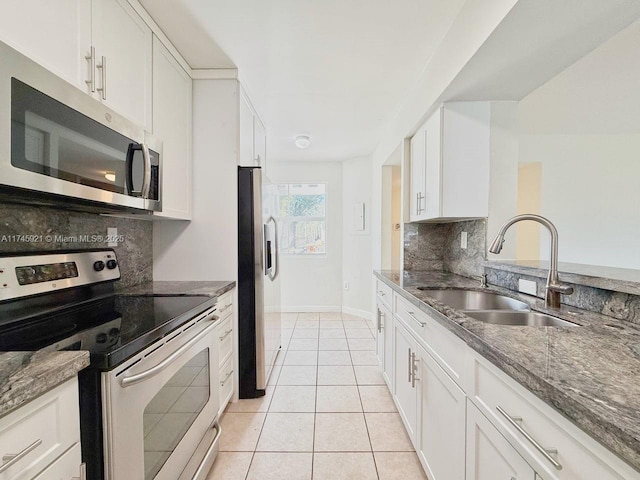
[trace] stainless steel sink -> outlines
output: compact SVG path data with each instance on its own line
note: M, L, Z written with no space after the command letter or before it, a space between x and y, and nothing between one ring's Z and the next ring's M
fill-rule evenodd
M505 296L489 292L483 292L460 289L445 290L433 289L425 287L418 287L418 289L424 292L431 297L458 310L529 310L529 306L525 303Z
M577 327L579 325L543 313L528 311L506 311L469 311L463 312L468 316L486 323L498 325L519 326L542 326L565 327Z

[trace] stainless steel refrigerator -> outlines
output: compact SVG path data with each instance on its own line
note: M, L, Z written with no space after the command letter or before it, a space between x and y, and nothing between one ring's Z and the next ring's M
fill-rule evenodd
M239 348L239 398L253 398L263 396L270 375L281 347L281 316L277 218L278 212L278 200L276 187L266 179L260 167L238 167L238 326Z

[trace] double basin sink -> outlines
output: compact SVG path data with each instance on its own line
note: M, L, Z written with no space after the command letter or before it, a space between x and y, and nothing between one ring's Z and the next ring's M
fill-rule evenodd
M442 290L425 287L417 287L432 298L455 309L463 311L466 315L475 319L489 324L519 326L541 326L564 327L573 327L578 325L547 314L531 311L526 303L509 297L494 293L460 289Z

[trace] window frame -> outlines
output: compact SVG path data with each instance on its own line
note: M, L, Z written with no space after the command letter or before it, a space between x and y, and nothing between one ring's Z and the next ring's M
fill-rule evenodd
M324 217L312 216L294 216L280 217L278 218L281 228L286 228L291 221L324 222L325 241L323 253L298 253L286 251L280 249L278 253L286 256L304 258L322 258L327 256L329 251L329 244L328 240L329 236L329 227L327 219L329 207L328 182L323 182L300 181L296 182L279 182L275 185L285 185L289 187L292 185L324 185Z

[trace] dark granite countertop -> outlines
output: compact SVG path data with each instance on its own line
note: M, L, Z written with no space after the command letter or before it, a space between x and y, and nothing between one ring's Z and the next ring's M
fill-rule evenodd
M6 352L0 353L0 417L17 408L76 375L81 370L89 365L89 351L71 351L49 352L37 351L39 352Z
M156 295L179 296L206 296L213 297L220 296L233 289L236 285L235 281L153 281L134 286L118 292L121 295Z
M581 325L581 328L531 327L518 327L487 324L471 318L460 312L431 298L417 286L437 288L467 288L484 291L477 280L441 272L409 272L375 271L375 275L419 308L429 314L486 358L537 396L560 412L574 423L640 471L640 329L631 323L619 321L607 316L564 306L559 310L547 310L542 300L501 288L492 286L489 290L527 302L535 310L546 312ZM442 314L433 316L433 309Z

